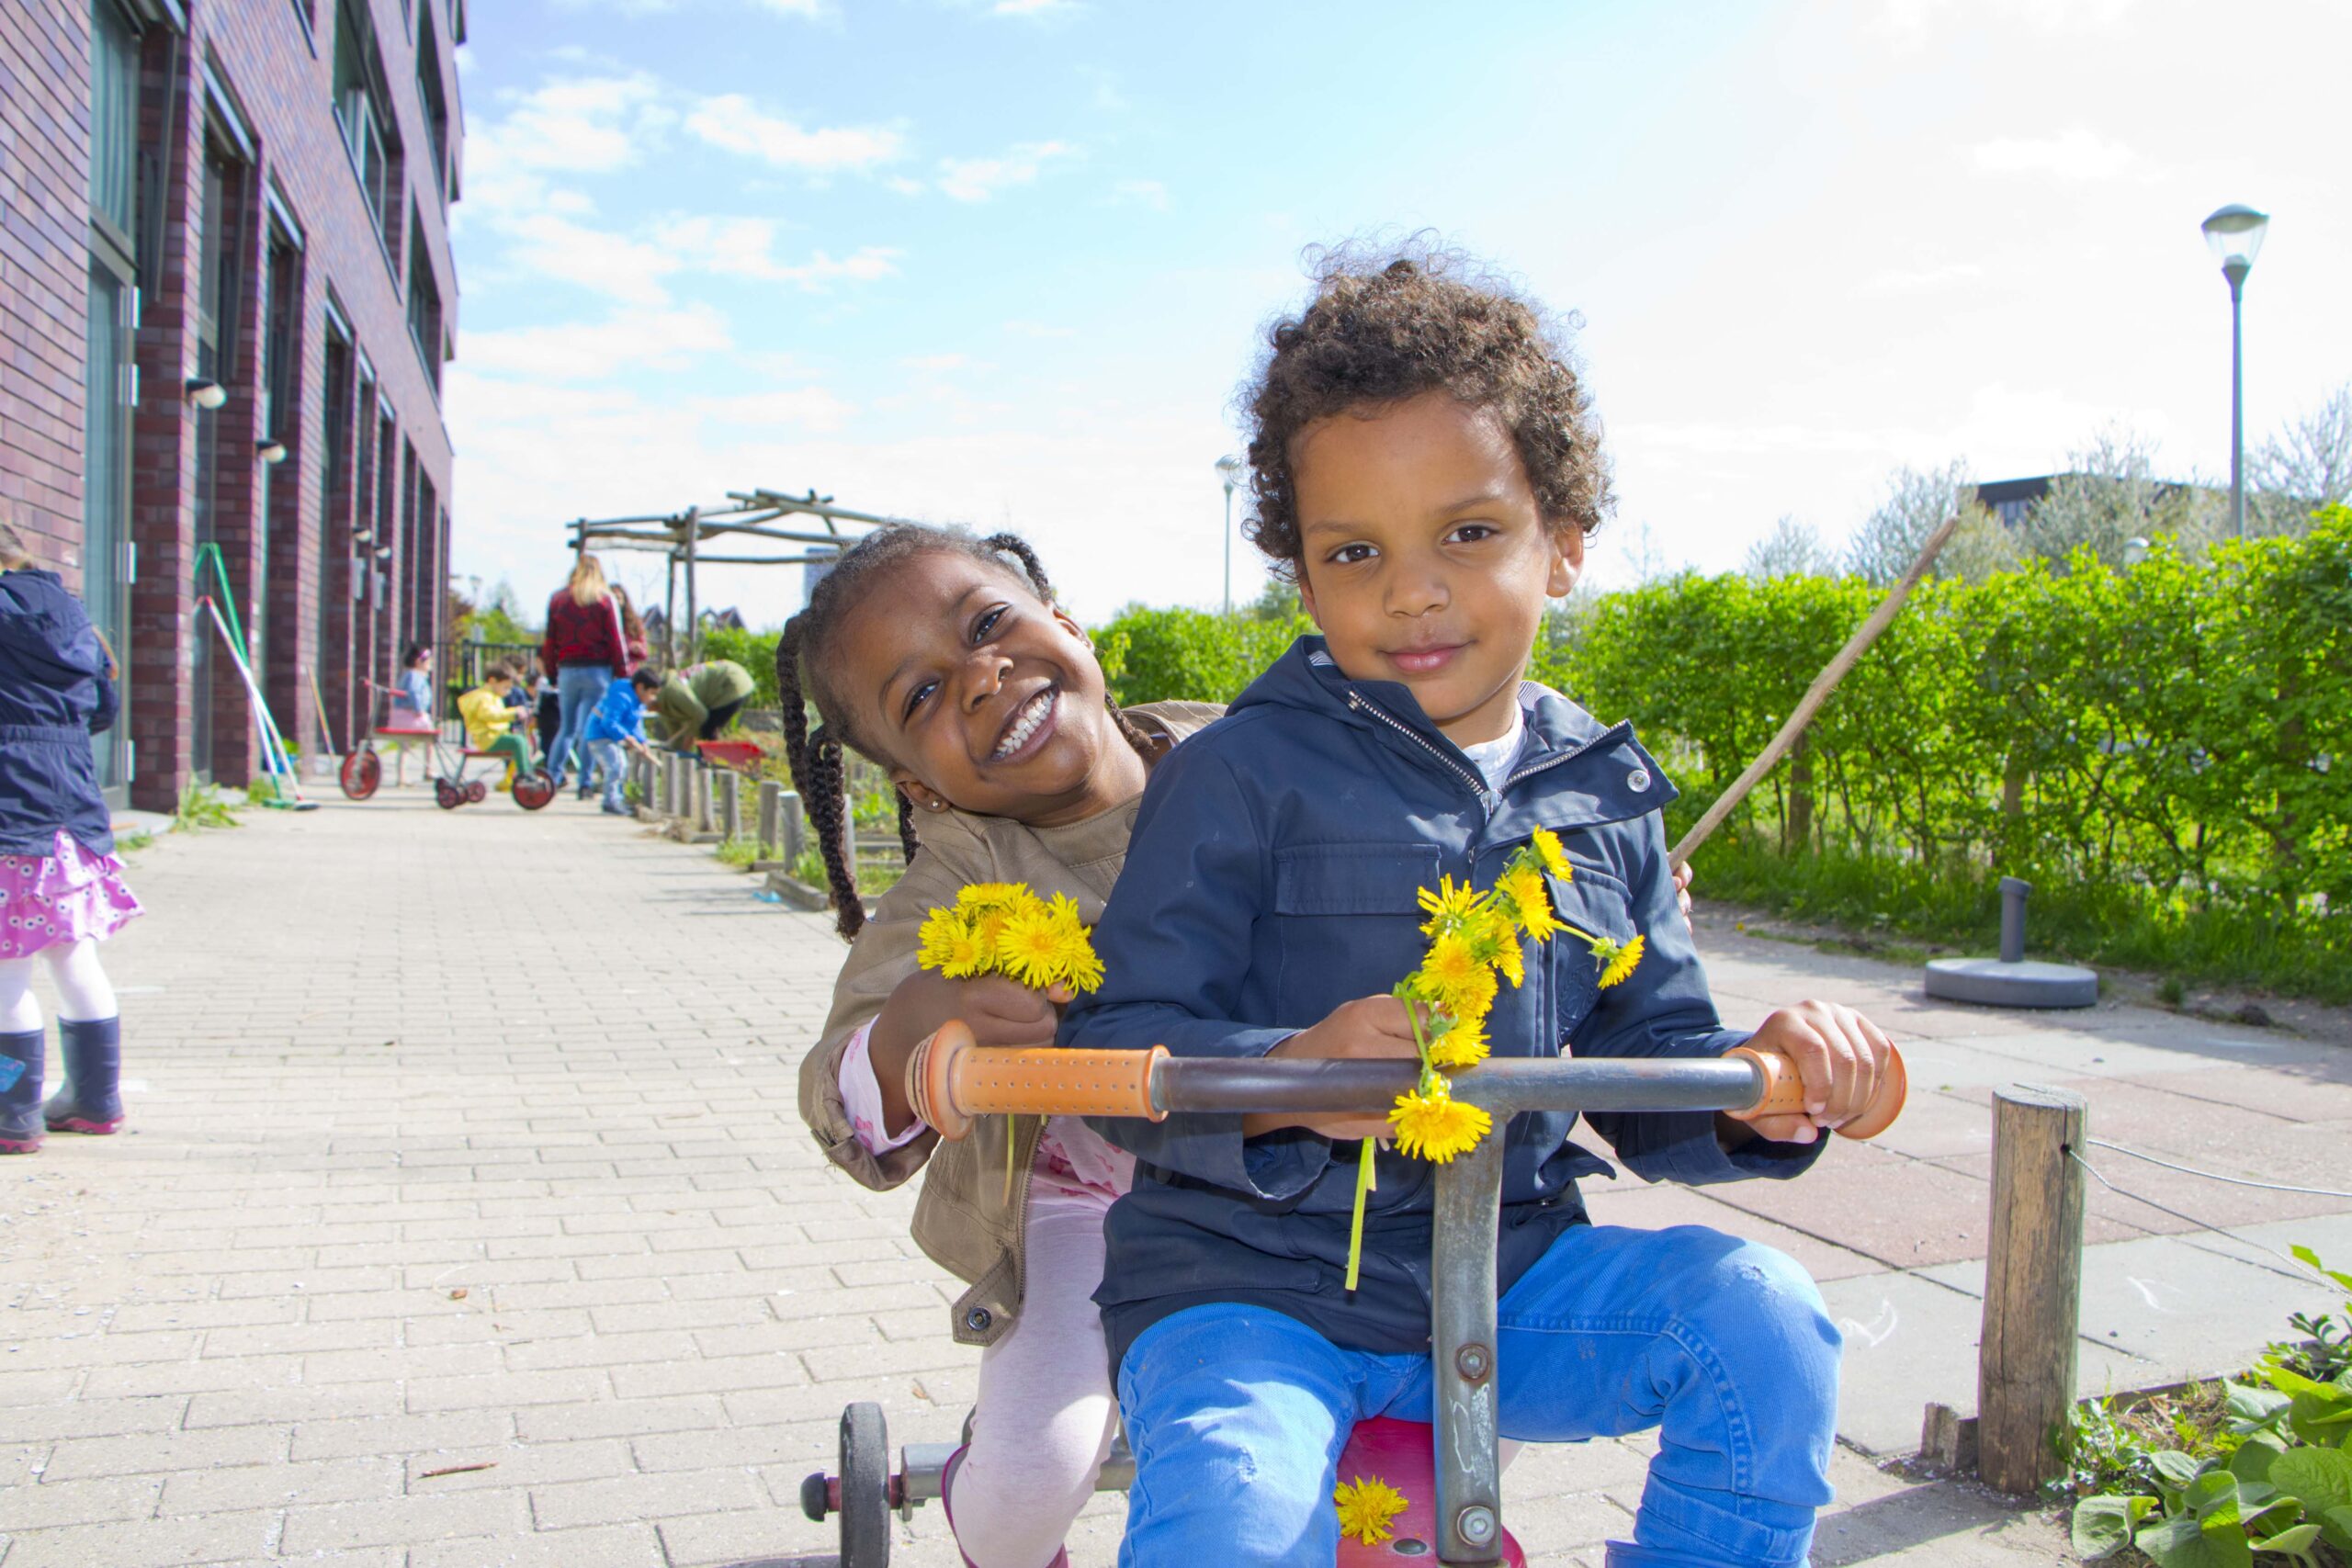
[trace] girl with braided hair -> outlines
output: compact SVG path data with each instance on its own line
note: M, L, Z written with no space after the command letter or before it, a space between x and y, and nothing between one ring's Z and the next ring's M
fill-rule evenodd
M1085 921L1096 921L1119 870L1150 767L1222 710L1181 702L1118 710L1084 631L1059 607L1035 555L1017 537L901 525L868 536L841 558L785 631L776 655L789 762L825 863L838 931L853 941L821 1039L801 1065L800 1111L828 1156L865 1187L887 1190L926 1170L911 1233L925 1253L970 1286L951 1310L954 1337L985 1348L968 1438L945 1471L944 1504L966 1562L978 1568L1045 1568L1068 1562L1061 1544L1115 1435L1117 1412L1093 1292L1102 1279L1104 1213L1128 1186L1133 1164L1074 1118L992 1119L962 1142L943 1145L906 1101L903 1067L913 1047L949 1019L962 1019L983 1044L1050 1044L1065 996L1035 992L1001 976L954 982L917 966L918 931L926 914L972 883L1018 883L1074 898ZM855 884L843 774L847 750L885 768L897 789L907 872L868 916Z

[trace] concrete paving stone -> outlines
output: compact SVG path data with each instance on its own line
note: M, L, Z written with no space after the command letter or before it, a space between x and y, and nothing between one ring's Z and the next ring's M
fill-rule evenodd
M144 1397L75 1399L13 1409L6 1417L7 1435L17 1440L96 1437L168 1430L181 1427L190 1405L190 1395L159 1395Z
M2340 1198L2244 1188L2168 1169L2094 1146L2082 1152L2082 1158L2105 1180L2086 1174L2086 1239L2096 1242L2128 1239L2130 1232L2174 1234L2199 1228L2253 1224L2281 1217L2313 1216L2346 1212L2352 1204ZM1988 1155L1936 1162L1948 1168L1988 1181L1992 1160ZM2284 1123L2272 1137L2279 1143L2308 1137L2314 1128ZM2226 1174L2237 1174L2247 1161L2212 1161ZM2291 1163L2274 1157L2272 1164Z
M386 1417L403 1413L402 1384L390 1381L368 1383L347 1383L316 1387L304 1385L195 1394L189 1400L184 1425L190 1428L264 1424L281 1425L343 1419Z
M827 1304L827 1314L750 1322L730 1327L696 1331L692 1337L704 1355L715 1358L737 1357L768 1352L820 1349L849 1359L862 1359L867 1350L879 1352L885 1343L868 1313L836 1310L853 1305L856 1299L853 1293Z
M739 1425L714 1430L693 1430L645 1435L631 1439L630 1447L639 1470L650 1472L703 1469L731 1465L781 1467L797 1477L817 1468L833 1469L838 1450L839 1410L825 1417L770 1426Z
M524 1487L628 1475L637 1471L628 1444L621 1439L605 1438L575 1442L507 1443L408 1455L405 1461L407 1493L426 1495L486 1489Z
M0 1488L0 1534L59 1526L85 1525L151 1517L165 1483L160 1476L146 1475L49 1481Z
M48 1450L43 1480L49 1483L91 1477L168 1472L278 1461L288 1455L290 1433L284 1429L244 1427L197 1432L169 1431L64 1439Z
M71 1397L91 1373L82 1369L60 1369L41 1371L0 1371L0 1411L28 1405L57 1403Z
M533 1515L540 1529L551 1530L590 1525L724 1512L757 1506L768 1500L751 1474L741 1467L648 1475L623 1475L593 1482L532 1487L529 1495Z
M303 1304L298 1302L250 1299L224 1302L201 1299L126 1303L117 1308L108 1330L115 1335L180 1329L209 1329L289 1325L299 1321Z
M627 1524L572 1529L546 1530L514 1538L423 1543L413 1549L406 1559L407 1568L644 1568L663 1562L662 1542L654 1527L649 1524Z
M129 1521L22 1530L10 1535L6 1562L10 1568L187 1568L268 1554L276 1544L272 1539L279 1516L273 1511L212 1515L179 1519Z
M741 1303L729 1300L687 1301L663 1299L593 1304L585 1309L598 1334L621 1335L655 1330L687 1330L735 1326L744 1322Z
M262 1386L287 1386L303 1382L304 1358L288 1355L232 1359L192 1359L175 1362L94 1368L79 1375L85 1379L80 1391L83 1398L137 1397L157 1394L214 1393Z
M802 1385L810 1380L799 1358L782 1352L703 1360L644 1363L609 1369L616 1395L623 1399L686 1393L717 1393Z
M567 1441L697 1428L725 1422L726 1411L717 1397L695 1395L529 1406L514 1412L517 1433L525 1441Z
M246 1326L215 1327L205 1333L202 1352L207 1358L234 1359L387 1348L398 1344L398 1322L389 1317L317 1322L276 1322Z
M507 1441L514 1436L514 1416L504 1411L476 1410L422 1416L399 1415L375 1418L303 1421L292 1430L290 1454L294 1461L378 1455L398 1455L480 1446Z
M460 1537L512 1537L528 1530L527 1510L519 1493L493 1492L440 1497L404 1496L380 1501L296 1506L286 1511L280 1550L286 1554L394 1544L446 1543Z
M89 1332L85 1322L80 1331L46 1329L20 1316L1 1325L9 1336L21 1336L6 1353L6 1367L16 1371L141 1362L177 1361L194 1353L199 1338L196 1333L171 1331L116 1335Z
M501 1343L516 1344L589 1334L593 1326L586 1309L577 1308L500 1311L484 1304L472 1311L453 1315L401 1320L399 1325L403 1342L414 1346L465 1343Z
M631 1363L685 1361L698 1358L694 1339L681 1330L651 1330L633 1334L575 1336L509 1343L505 1352L505 1365L517 1371L603 1367Z
M1834 1452L1829 1474L1839 1502L1818 1526L1812 1558L1815 1568L1849 1568L1855 1564L1901 1564L1907 1568L1994 1568L1997 1565L2050 1565L2075 1563L2064 1529L2035 1503L2018 1501L1967 1481L1924 1483L1879 1471L1861 1456L1842 1448Z
M2288 1277L2289 1267L2270 1258L2241 1262L2174 1236L2157 1236L2085 1248L2082 1269L2080 1324L2085 1339L2124 1352L2145 1365L2132 1370L2136 1380L2090 1391L2100 1393L2235 1372L2246 1367L2270 1341L2284 1335L2289 1313L2327 1311L2344 1301L2342 1290ZM1922 1271L1926 1278L1981 1294L1985 1271L1982 1259Z
M1506 1525L1530 1553L1585 1546L1611 1540L1631 1540L1634 1516L1619 1503L1600 1491L1559 1495L1525 1506L1513 1506L1507 1488L1502 1509Z
M718 1568L781 1558L789 1563L796 1555L832 1551L838 1535L827 1534L825 1528L771 1507L662 1520L657 1529L672 1568ZM903 1534L902 1527L894 1528L894 1539Z
M159 1512L164 1517L291 1506L390 1498L401 1492L401 1466L396 1459L368 1458L235 1467L175 1474L164 1483Z
M1845 1339L1840 1378L1839 1438L1880 1457L1917 1452L1926 1402L1941 1402L1968 1414L1974 1412L1982 1300L1950 1284L1919 1273L1891 1272L1826 1282L1821 1292ZM2085 1343L2078 1358L2078 1386L2086 1396L2110 1387L2137 1387L2148 1382L2152 1365L2119 1349Z

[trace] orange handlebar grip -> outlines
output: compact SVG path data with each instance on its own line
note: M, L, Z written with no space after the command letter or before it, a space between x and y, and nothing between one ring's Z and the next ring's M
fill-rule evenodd
M1802 1113L1804 1108L1804 1087L1792 1063L1780 1054L1743 1045L1726 1054L1748 1058L1765 1077L1765 1092L1755 1106L1728 1113L1737 1120L1751 1121L1760 1116ZM1835 1130L1843 1136L1862 1141L1877 1136L1896 1120L1907 1100L1907 1072L1899 1051L1891 1049L1871 1101L1861 1112Z
M974 1118L993 1113L1091 1115L1164 1119L1151 1105L1150 1084L1154 1064L1168 1054L1162 1046L1147 1051L978 1046L966 1025L953 1020L919 1046L908 1064L909 1096L919 1117L949 1142L967 1134Z

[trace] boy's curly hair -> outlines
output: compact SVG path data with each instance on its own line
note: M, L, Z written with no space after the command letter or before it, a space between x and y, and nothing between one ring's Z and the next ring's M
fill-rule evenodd
M1249 431L1253 503L1244 533L1286 575L1296 575L1302 555L1290 446L1305 426L1347 410L1393 403L1441 389L1468 405L1495 409L1512 436L1541 513L1550 525L1594 532L1613 502L1598 418L1565 341L1577 318L1551 324L1535 306L1464 258L1418 239L1369 255L1352 245L1310 254L1316 293L1303 312L1273 322L1260 367L1239 398Z

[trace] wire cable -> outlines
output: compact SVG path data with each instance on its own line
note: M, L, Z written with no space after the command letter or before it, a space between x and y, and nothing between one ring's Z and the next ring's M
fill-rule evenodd
M2267 1182L2223 1175L2172 1162L2116 1143L2096 1138L2086 1138L2085 1142L2093 1146L2109 1150L2166 1168L2219 1182L2266 1190L2352 1200L2352 1191Z
M2252 1259L2256 1266L2304 1284L2312 1281L2317 1271L2268 1244L2187 1214L2149 1198L2116 1186L2070 1145L2064 1152L2110 1192L2153 1208L2196 1229L2221 1235L2271 1254L2292 1267L2293 1273Z

